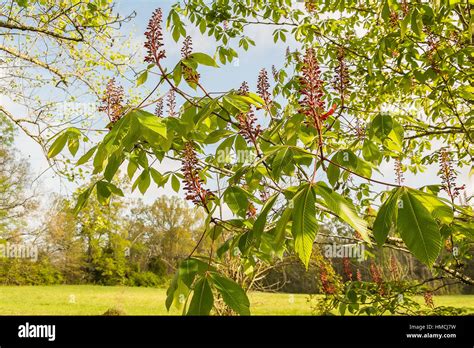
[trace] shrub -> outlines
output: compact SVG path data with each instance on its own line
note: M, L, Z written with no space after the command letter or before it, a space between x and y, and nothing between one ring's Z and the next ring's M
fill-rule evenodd
M160 277L162 277L166 276L168 267L166 263L160 258L158 257L152 257L148 265L148 267L149 271L154 273L155 274Z
M0 259L0 284L5 285L48 285L59 284L63 282L63 278L59 270L51 264L49 260L45 258L42 258L36 262L22 259Z
M132 272L128 278L127 285L131 286L152 287L157 287L163 284L164 283L163 278L159 277L159 276L152 272Z

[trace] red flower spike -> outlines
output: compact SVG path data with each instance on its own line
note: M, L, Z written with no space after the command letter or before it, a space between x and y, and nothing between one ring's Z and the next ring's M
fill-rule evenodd
M329 116L333 115L336 109L337 109L337 105L334 103L329 111L321 115L320 119L322 120L326 120Z
M164 44L163 43L162 20L162 10L158 7L153 13L148 25L147 30L145 33L146 39L144 46L147 50L147 54L145 58L145 62L158 64L161 59L166 57L165 51L163 48Z

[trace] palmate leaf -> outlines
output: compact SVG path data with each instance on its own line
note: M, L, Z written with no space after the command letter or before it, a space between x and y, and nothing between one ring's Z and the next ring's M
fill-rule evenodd
M311 185L305 184L298 192L293 199L294 204L293 215L292 233L294 240L294 245L295 251L307 269L308 267L313 245L318 229L316 217L315 200L314 192Z
M428 265L432 265L435 261L439 254L442 246L441 236L438 225L430 213L428 209L424 207L421 201L409 190L404 189L400 197L400 203L398 208L397 227L399 233L407 247L418 259Z

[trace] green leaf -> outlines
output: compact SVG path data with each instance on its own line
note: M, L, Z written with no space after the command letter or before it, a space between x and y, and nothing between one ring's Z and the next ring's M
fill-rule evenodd
M253 226L253 231L255 234L255 238L259 238L259 236L263 233L265 225L266 225L268 214L276 201L278 194L275 194L267 200L262 209Z
M52 158L59 154L62 150L66 144L69 136L68 132L64 132L64 133L58 136L51 146L48 152L48 158Z
M237 186L230 186L224 193L224 201L229 207L233 213L240 215L245 215L249 204L248 199L248 195L244 190Z
M456 90L462 98L463 98L470 101L474 101L474 87L472 86L461 86Z
M137 87L143 84L147 81L148 75L148 70L145 70L137 79L136 87Z
M167 290L166 293L167 296L165 301L165 305L167 309L168 312L170 309L174 299L175 292L177 291L179 278L179 272L176 272L173 278L170 283L170 285Z
M136 117L140 124L143 131L148 131L153 133L148 136L146 136L147 140L151 141L156 142L156 137L152 138L157 134L165 138L167 137L167 131L166 126L162 123L162 119L157 117L150 113L143 110L135 110L130 113ZM143 134L146 135L148 134Z
M405 35L407 30L408 24L410 21L411 17L412 16L408 15L400 22L400 35L401 39L404 39Z
M275 240L274 242L276 250L279 250L283 244L285 240L287 227L293 212L292 208L288 207L283 211L283 213L277 223L275 229Z
M104 205L108 204L110 195L111 195L111 192L107 184L107 182L103 181L98 181L96 185L96 188L97 198L100 204Z
M176 87L179 86L180 83L182 78L182 65L180 61L176 66L174 70L173 71L173 76L172 74L173 80L174 82Z
M370 243L369 233L367 223L368 222L358 216L357 212L353 204L342 196L328 187L322 182L318 182L316 189L316 194L322 197L324 201L326 207L334 213L340 218L356 230L362 237L366 242Z
M402 150L404 131L403 127L398 123L389 115L385 115L379 114L374 119L371 124L369 128L369 134L373 140L377 140L390 150L393 151L401 152Z
M77 214L86 204L88 199L92 192L92 191L95 186L95 184L90 187L84 190L78 197L77 202L74 208L74 214Z
M213 302L214 302L212 290L206 277L202 277L196 284L194 288L194 292L188 310L187 315L209 315L210 312L213 306Z
M381 153L377 145L373 142L367 139L366 139L363 144L362 150L362 154L365 160L372 162L378 162L381 158Z
M386 139L389 135L393 128L393 120L391 116L390 115L386 115L378 114L371 123L369 129L369 134L374 135L381 140L382 140Z
M176 175L173 175L171 181L172 189L177 193L179 192L180 186L180 182Z
M272 174L273 172L275 178L279 178L283 168L286 165L292 160L293 156L293 154L290 147L284 147L283 149L279 150L273 160L272 165Z
M192 60L193 60L202 65L217 67L219 67L218 65L213 58L208 55L204 53L192 53L189 58Z
M208 234L211 239L211 240L215 241L220 236L221 236L224 229L223 228L221 225L215 224L210 229Z
M418 37L422 35L423 24L421 18L417 9L415 8L412 13L411 20L411 27L413 31Z
M219 103L218 99L214 99L208 103L203 107L201 109L197 115L196 116L196 124L198 124L200 123L210 115L216 108L219 104Z
M203 274L210 269L214 269L206 263L198 259L194 258L190 258L182 261L179 265L179 277L187 287L191 287L197 274Z
M318 229L316 217L315 200L314 192L311 186L308 184L303 186L293 199L294 203L292 233L294 240L294 245L295 251L308 270L309 261L311 256L313 245Z
M138 164L132 159L130 159L127 168L127 173L130 180L132 179L135 173L138 168Z
M231 105L241 112L248 112L250 108L250 107L247 101L240 96L238 95L233 94L229 94L225 96L224 95L223 100Z
M167 177L165 177L159 172L154 168L150 168L150 173L153 180L155 182L158 187L162 187L167 181Z
M385 144L386 148L392 151L398 152L402 152L403 148L404 130L402 126L396 122L395 123L394 121L392 130L389 134L388 138L384 141L384 146Z
M435 262L440 252L442 244L440 231L436 222L429 212L417 198L417 197L407 190L404 190L401 196L398 210L397 225L398 231L407 247L419 260L430 266Z
M138 180L138 187L141 193L144 195L150 185L151 182L150 177L149 170L144 170L137 180Z
M250 303L246 293L241 287L241 286L232 280L222 276L214 272L209 272L214 286L221 295L225 303L232 309L236 312L241 315L250 315Z
M89 150L81 157L79 159L76 163L77 166L81 165L87 162L93 155L97 148L97 146L95 146Z
M390 13L389 1L384 1L384 3L382 7L382 12L381 10L382 18L386 21L388 21Z
M340 177L340 168L335 165L331 163L330 163L327 169L326 173L329 183L334 187L339 179Z
M79 148L79 137L77 136L69 136L68 141L68 148L72 156L75 156Z
M393 226L396 226L398 205L398 198L400 194L400 189L394 189L391 193L387 200L383 203L378 212L373 226L373 231L374 237L378 245L381 246L384 244L389 233Z
M25 8L28 7L28 0L16 0L15 2L21 7Z
M278 195L274 195L264 205L260 214L255 221L252 230L246 233L240 238L239 245L240 249L244 254L255 240L257 248L260 242L263 231L267 221L267 216L275 202Z
M441 223L445 224L449 224L453 221L454 217L452 208L448 205L444 203L436 196L432 194L413 189L407 188L410 193L416 197L431 214L433 218L438 219Z
M108 163L104 171L104 178L108 180L108 181L112 181L112 180L119 168L122 163L123 158L122 157L118 157L114 154L115 155L110 156L108 162Z

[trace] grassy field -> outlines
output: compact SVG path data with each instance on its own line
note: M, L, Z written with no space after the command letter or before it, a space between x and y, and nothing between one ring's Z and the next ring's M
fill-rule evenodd
M61 286L0 286L0 315L100 315L110 308L117 308L129 315L155 315L180 314L174 309L167 313L164 303L166 294L166 289L122 287L112 287L83 285L79 286L59 285ZM302 294L279 294L254 292L249 295L252 304L251 309L253 315L311 315L311 310L308 301L308 295ZM470 313L474 313L474 295L435 296L434 301L436 306L453 306L466 308Z

